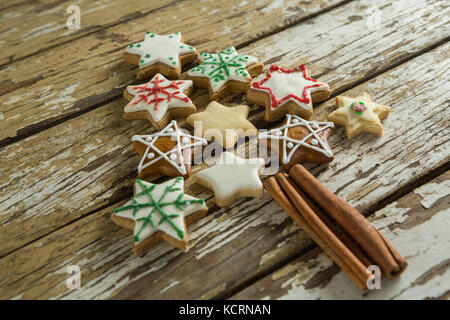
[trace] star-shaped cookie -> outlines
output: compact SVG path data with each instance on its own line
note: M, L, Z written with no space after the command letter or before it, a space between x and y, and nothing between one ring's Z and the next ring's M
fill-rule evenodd
M323 101L329 98L331 92L328 85L311 78L304 64L294 69L285 69L281 68L276 65L271 65L264 79L253 83L247 94L249 101L266 106L265 121L274 121L280 119L287 113L297 115L305 119L310 119L312 115L313 111L312 103Z
M221 207L228 206L237 199L243 197L258 197L263 195L263 186L260 180L259 175L260 170L264 167L264 159L258 158L243 159L229 152L223 152L216 164L193 175L193 180L206 187L212 189L215 195L217 205Z
M198 199L188 195L184 194L184 180L180 177L171 180L161 184L154 184L137 179L134 187L135 193L133 198L121 207L114 210L114 214L110 217L115 223L121 226L134 231L133 251L136 253L141 253L163 240L182 250L186 250L188 246L188 238L186 230L186 226L204 216L208 210L203 199Z
M133 145L141 158L138 167L138 178L144 178L156 174L164 174L171 177L181 176L188 177L190 173L193 152L193 148L199 146L207 144L206 140L189 134L181 130L174 119L164 129L157 133L146 135L135 135L132 137Z
M382 134L382 129L381 120L385 118L389 115L391 109L389 107L372 102L368 93L364 93L361 95L354 98L343 96L336 96L336 104L338 108L328 116L328 120L332 121L338 125L345 126L347 137L351 139L362 132L372 133L381 136Z
M287 171L294 165L298 163L308 162L313 163L327 163L333 161L333 154L328 144L327 140L331 134L333 126L333 122L327 122L307 121L295 115L287 114L283 126L266 132L261 132L258 136L259 139L277 140L278 144L275 145L278 150L273 150L271 141L268 141L268 147L274 151L278 151L281 164Z
M144 41L130 44L126 49L124 56L125 61L131 64L139 66L137 77L140 79L152 76L158 72L172 78L179 78L182 65L193 61L197 59L197 54L194 47L182 43L182 37L180 32L176 32L168 35L158 35L148 31L145 35Z
M240 55L232 45L226 49L216 54L208 53L200 53L199 58L201 64L187 72L188 78L194 81L195 86L203 88L208 88L211 100L216 100L225 96L231 91L238 92L246 92L249 88L252 81L252 77L257 75L263 71L264 65L258 61L256 57L248 55Z
M128 86L124 93L124 98L130 101L126 106L124 110L124 119L147 119L151 122L155 129L160 130L166 126L173 117L185 117L196 112L196 107L187 96L193 91L193 83L189 80L176 80L174 81L168 80L162 75L158 73L147 83L138 85Z
M197 125L201 125L201 129L202 135L206 140L210 141L214 140L226 148L232 148L237 142L239 137L250 136L256 136L258 132L255 126L247 120L247 118L249 111L249 107L245 105L240 105L232 107L227 107L213 100L204 111L190 115L187 119L188 124L195 128L194 132L197 132Z

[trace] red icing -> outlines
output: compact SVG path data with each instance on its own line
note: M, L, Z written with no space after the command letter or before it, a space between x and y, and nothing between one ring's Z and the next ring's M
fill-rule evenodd
M301 72L303 73L303 78L313 82L317 82L317 80L310 78L307 70L304 64L302 64L296 68L290 69L284 69L275 65L271 65L267 74L265 78L260 81L252 83L253 88L265 90L269 92L271 98L271 102L272 108L277 108L280 104L289 99L292 98L300 102L305 104L309 104L310 102L307 91L309 88L316 87L324 86L324 84L319 83L312 85L303 87L302 98L294 94L290 94L278 100L273 93L270 87L264 87L263 84L271 78L271 73L275 71L276 72L280 71L284 73Z
M165 86L160 86L160 83L164 82L164 79L160 80L159 79L157 74L150 82L153 86L149 88L146 84L139 86L132 86L131 89L136 91L139 98L132 102L133 105L145 100L146 104L149 105L154 102L154 110L158 110L159 103L166 100L170 102L172 98L174 98L185 102L189 102L191 100L187 97L181 97L177 95L180 94L180 91L176 91L172 93L166 90L170 88L176 89L180 89L179 85L183 83L183 81L172 81L169 85ZM159 96L159 94L165 94L166 97Z

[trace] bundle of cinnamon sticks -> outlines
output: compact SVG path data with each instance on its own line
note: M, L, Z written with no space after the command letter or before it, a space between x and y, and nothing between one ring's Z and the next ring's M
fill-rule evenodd
M342 199L338 197L329 190L301 165L297 164L290 169L289 174L281 173L269 178L264 182L264 186L267 191L291 217L332 259L363 291L367 288L367 280L372 276L372 272L368 270L368 266L375 265L381 269L382 274L388 278L394 278L404 271L407 265L405 259L397 252L383 235L357 210Z

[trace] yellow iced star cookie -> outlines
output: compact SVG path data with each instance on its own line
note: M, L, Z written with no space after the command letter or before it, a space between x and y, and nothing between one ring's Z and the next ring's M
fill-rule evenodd
M202 137L208 141L216 141L226 148L232 148L237 142L239 137L248 136L256 136L258 132L255 126L247 120L247 118L249 111L249 107L245 105L240 105L232 107L227 107L213 100L204 111L190 115L187 119L187 123L197 131L196 123L201 126Z
M389 107L372 102L369 94L365 93L357 97L353 98L342 96L338 96L335 98L338 109L333 112L328 116L328 120L333 122L338 125L345 126L347 137L351 139L362 132L372 133L381 136L382 134L382 129L381 120L385 118L389 115L391 109Z

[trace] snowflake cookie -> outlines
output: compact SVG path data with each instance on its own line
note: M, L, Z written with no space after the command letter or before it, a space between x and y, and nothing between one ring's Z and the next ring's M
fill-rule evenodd
M147 119L151 122L155 129L160 130L166 126L173 117L185 117L196 112L196 108L188 96L193 90L193 84L191 80L168 80L162 75L158 73L147 83L138 85L128 86L124 93L124 98L130 101L126 106L124 110L124 119Z
M170 78L179 78L182 65L197 60L197 54L195 48L186 44L182 43L182 37L180 32L176 32L168 35L161 36L148 31L145 35L144 41L130 44L126 49L124 55L125 61L131 64L139 66L137 75L138 79L147 78L152 76L158 72Z
M189 177L193 155L193 148L207 144L206 140L189 134L179 127L176 121L172 120L164 129L157 133L146 135L134 135L132 138L133 145L141 158L138 167L138 178L144 178L156 174L163 174L172 177L180 176Z
M337 109L328 116L328 120L332 121L338 125L345 126L346 132L348 139L351 139L362 132L372 133L381 136L382 134L382 129L381 120L385 118L389 115L390 111L389 107L372 102L369 94L365 93L355 98L353 98L342 96L338 96L335 98L338 109Z
M273 147L277 148L282 167L288 170L295 164L306 162L313 163L330 163L333 159L333 154L328 144L327 140L331 134L334 126L332 122L327 122L307 121L295 115L287 114L285 122L281 127L264 132L261 132L258 136L259 139L267 139L267 146L274 152ZM279 141L273 144L271 140Z
M176 247L182 250L187 250L188 246L188 236L186 230L186 226L203 217L208 210L203 199L198 199L188 195L184 194L184 180L181 176L161 184L154 184L137 179L134 188L134 197L121 207L114 210L111 219L117 224L123 227L134 231L133 251L136 253L142 253L163 240Z
M258 174L264 166L264 159L258 158L243 159L230 152L223 152L215 165L197 173L192 177L195 181L204 186L213 190L215 195L217 205L221 207L227 206L231 204L239 198L246 197L258 197L263 195L263 186Z
M276 65L271 65L264 79L253 83L247 94L249 101L266 106L265 121L275 121L284 117L287 113L297 115L305 119L310 119L312 115L313 111L312 103L323 101L329 98L331 92L328 85L311 78L304 64L292 69L285 69L281 68Z
M199 59L201 64L194 68L188 71L188 78L194 81L195 86L203 88L208 88L211 100L216 100L225 96L231 91L240 92L246 92L249 88L252 81L252 77L257 75L263 71L264 65L258 61L257 57L239 54L232 45L226 49L216 54L208 53L199 53Z

